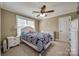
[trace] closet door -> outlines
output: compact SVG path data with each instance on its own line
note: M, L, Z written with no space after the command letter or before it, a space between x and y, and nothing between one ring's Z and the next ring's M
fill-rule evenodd
M76 19L72 21L71 24L71 55L73 55L77 56L78 54L78 19Z
M60 41L69 42L70 36L69 37L70 31L70 25L71 17L69 16L65 16L67 17L60 17L59 20L59 39Z

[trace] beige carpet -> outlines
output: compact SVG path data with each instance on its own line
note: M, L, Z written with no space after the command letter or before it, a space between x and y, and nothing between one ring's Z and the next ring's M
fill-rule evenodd
M54 43L53 41L54 45L51 45L47 50L46 56L68 56L70 52L70 48L68 43L57 41L55 41ZM12 48L5 53L2 53L3 56L37 56L37 52L28 46L24 44L20 44L20 45Z

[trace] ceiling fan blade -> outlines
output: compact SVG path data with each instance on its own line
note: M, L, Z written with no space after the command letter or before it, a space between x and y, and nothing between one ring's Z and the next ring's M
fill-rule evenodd
M35 16L37 17L41 16L39 15Z
M53 11L55 10L48 10L50 11L45 11L45 13L55 12Z
M35 13L41 13L38 11L32 11Z

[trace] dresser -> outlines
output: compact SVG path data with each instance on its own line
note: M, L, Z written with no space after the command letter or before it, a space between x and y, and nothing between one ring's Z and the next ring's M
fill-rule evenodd
M8 41L8 49L11 47L15 46L20 44L20 37L16 37L10 36L11 37L7 37Z

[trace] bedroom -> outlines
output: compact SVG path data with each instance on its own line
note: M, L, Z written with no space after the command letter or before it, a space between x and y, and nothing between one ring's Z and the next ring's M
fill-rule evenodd
M0 14L1 18L1 40L0 40L2 44L1 45L1 53L2 51L1 55L4 56L35 56L39 55L52 56L63 56L78 55L77 50L78 47L76 43L78 42L70 42L75 40L74 39L70 40L70 33L69 33L71 28L69 27L71 22L77 19L78 21L77 17L77 13L78 3L76 2L38 2L40 3L36 2L3 2L1 3L0 4L1 8L0 10L1 10ZM34 46L36 45L30 44L26 41L26 42L21 39L24 39L20 36L27 33L24 32L31 32L29 33L33 32L32 35L30 34L29 36L31 35L31 36L34 35L36 36L36 38L34 37L32 37L36 39L37 37L38 36L39 39L41 35L42 36L44 37L42 38L47 39L43 36L47 35L49 35L51 40L51 36L52 37L52 41L48 42L47 46L46 44L45 47L47 49L44 49L44 47L38 47L41 46L42 45L41 43L39 44L37 43L39 46ZM54 10L54 12L45 13L46 16L42 15L41 17L40 10L41 12L43 5L44 7L44 9L49 10ZM73 51L72 53L74 54L71 54L71 49L72 50L74 50L74 47L76 51L75 52ZM35 51L37 50L41 50L39 49L43 50L41 52ZM36 13L35 13L32 11L40 11ZM63 30L65 34L60 33L63 32L60 30ZM65 24L66 21L69 24ZM67 21L65 20L64 19L67 19ZM64 21L62 21L63 18ZM45 41L46 40L42 41L45 42ZM72 47L70 46L71 44L72 46ZM39 40L37 41L40 42ZM40 17L39 15L40 13ZM37 34L37 36L35 35ZM75 47L76 45L76 49ZM34 40L33 41L34 43Z

